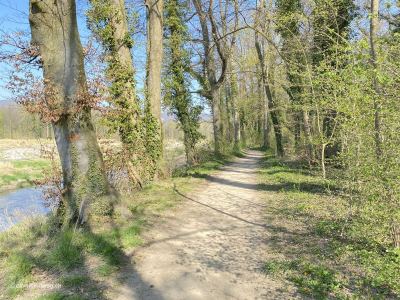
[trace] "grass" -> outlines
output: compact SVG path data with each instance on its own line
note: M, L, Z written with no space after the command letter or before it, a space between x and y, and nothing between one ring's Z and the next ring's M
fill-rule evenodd
M52 292L36 298L36 300L84 300L87 298L84 298L78 295L71 295L60 292Z
M78 230L66 229L60 231L54 230L54 219L41 217L27 223L18 225L5 232L0 234L0 268L5 276L0 276L0 288L7 300L19 295L29 299L32 292L24 288L24 284L29 282L36 283L41 282L59 284L60 288L39 298L40 299L103 299L104 282L112 282L118 284L117 278L119 278L123 269L130 265L130 259L126 253L143 244L142 232L148 229L165 211L174 207L183 199L175 190L186 193L203 180L199 177L206 176L222 166L226 162L225 158L205 162L193 168L187 168L176 173L174 177L151 184L134 194L121 196L112 216L104 217L94 217L87 223L86 227ZM30 162L28 168L43 167L43 164ZM16 167L27 168L26 164L19 162ZM73 296L78 289L83 298ZM42 274L38 278L35 274Z
M71 275L63 276L60 280L60 282L63 286L68 287L79 287L85 284L90 280L88 276L79 274L77 275Z
M5 264L5 268L9 270L5 279L5 282L8 287L8 295L11 297L18 295L23 289L23 285L27 283L31 280L31 272L34 264L31 258L23 253L16 251L9 256L7 261Z
M206 152L202 154L202 162L195 166L189 167L184 167L176 169L173 174L173 177L186 177L188 176L202 178L206 177L216 170L217 170L224 165L232 161L236 157L241 157L244 155L240 151L236 151L228 155L221 155L216 158L212 152Z
M325 299L329 298L344 299L355 299L360 298L377 299L396 298L400 297L400 252L392 249L385 249L365 237L357 235L357 222L349 218L349 205L345 198L341 196L344 192L339 181L321 178L316 170L308 170L301 162L293 161L283 161L267 155L260 173L260 189L268 191L266 218L275 230L270 242L269 257L264 266L264 272L270 276L282 278L296 286L299 292L315 299Z
M288 261L272 260L265 263L265 267L264 269L267 274L275 276L280 275L284 275L289 280L293 282L297 287L300 293L310 296L316 299L326 299L330 295L338 292L341 286L341 282L338 277L335 271L328 267L320 264L313 263L299 259L293 259L295 260Z
M29 186L33 185L33 181L38 180L43 178L44 171L50 167L50 162L46 160L40 159L36 159L34 160L26 160L4 161L0 161L0 192L3 191L18 188Z
M43 174L50 166L50 161L40 158L41 149L50 149L55 146L54 141L43 139L0 139L0 192L23 187L31 186L34 180L39 180L43 178Z

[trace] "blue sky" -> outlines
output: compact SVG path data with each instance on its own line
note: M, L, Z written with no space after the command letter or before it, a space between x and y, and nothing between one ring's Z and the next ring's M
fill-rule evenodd
M3 33L7 33L18 30L28 30L29 28L28 15L29 11L28 0L0 0L0 31ZM9 97L9 92L4 88L5 80L5 76L7 76L7 70L8 66L3 63L0 63L0 101L5 100Z
M9 33L17 31L22 31L29 32L29 0L0 0L0 32L5 33ZM133 50L135 59L135 66L137 70L137 87L139 91L143 88L145 64L146 57L145 50L145 40L143 34L140 32L135 35L135 46ZM83 43L89 37L90 33L86 25L85 13L87 6L87 0L77 0L77 6L78 26L80 33L81 39ZM7 72L9 66L3 63L0 63L0 101L9 99L10 93L4 86L6 82ZM135 1L135 8L142 16L145 12L143 3L144 1Z

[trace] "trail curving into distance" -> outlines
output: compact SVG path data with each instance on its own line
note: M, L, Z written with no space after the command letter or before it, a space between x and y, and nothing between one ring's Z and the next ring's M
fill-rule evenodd
M135 264L125 283L113 292L112 298L122 300L128 299L153 300L169 299L173 300L210 299L216 300L229 299L295 299L294 293L288 291L284 283L273 280L264 275L262 269L265 262L266 245L268 241L268 232L271 228L265 222L265 202L262 197L265 192L259 190L257 172L263 153L256 151L248 151L245 156L226 166L216 174L207 177L207 184L201 186L196 190L186 195L177 190L185 199L184 203L165 217L160 225L150 231L146 237L147 243L135 251L134 256Z

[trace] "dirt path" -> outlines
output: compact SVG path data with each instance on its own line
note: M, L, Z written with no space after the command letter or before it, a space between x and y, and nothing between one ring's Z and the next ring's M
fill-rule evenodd
M246 156L225 167L218 173L208 178L208 183L189 195L185 195L186 201L163 220L161 224L149 232L147 238L148 242L134 253L135 265L126 283L114 292L111 299L172 299L176 300L207 299L284 299L293 298L293 294L283 283L272 281L261 272L265 261L266 245L268 238L268 228L264 216L265 207L263 203L262 192L257 189L257 168L263 153L255 151L249 151Z

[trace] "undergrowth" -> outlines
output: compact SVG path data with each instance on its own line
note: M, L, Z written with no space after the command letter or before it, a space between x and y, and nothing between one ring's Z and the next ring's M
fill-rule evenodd
M272 237L271 249L278 254L276 258L272 257L265 262L264 271L270 276L276 276L284 278L296 286L299 292L316 299L325 299L329 298L344 299L362 298L367 299L387 299L400 297L400 252L389 247L383 247L362 234L357 225L357 221L351 213L351 207L346 196L348 192L343 189L340 181L333 179L322 179L316 170L310 170L304 163L297 161L284 161L275 158L271 155L267 155L260 171L260 189L268 191L268 206L266 217L271 222L284 223L287 229Z

